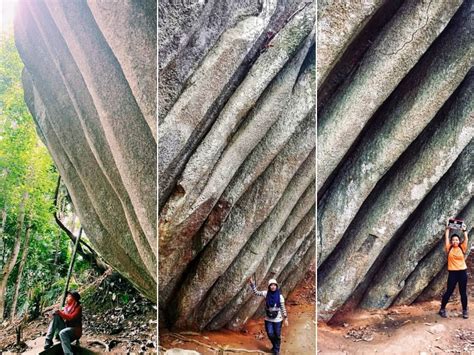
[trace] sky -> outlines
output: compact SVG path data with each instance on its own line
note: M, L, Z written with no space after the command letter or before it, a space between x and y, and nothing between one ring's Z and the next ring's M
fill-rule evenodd
M0 0L0 33L10 32L13 24L13 20L17 3L18 3L18 0Z

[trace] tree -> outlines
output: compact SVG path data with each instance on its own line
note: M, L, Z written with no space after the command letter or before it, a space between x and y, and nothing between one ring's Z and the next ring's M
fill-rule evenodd
M0 321L3 321L4 317L5 307L5 296L7 288L8 279L15 265L18 255L20 251L21 241L21 235L23 227L24 217L25 204L28 197L28 193L26 191L23 195L19 208L19 214L17 227L16 232L15 240L12 252L4 265L0 275Z
M30 216L28 225L26 228L25 238L22 255L16 280L14 290L15 288L15 292L13 300L13 304L11 310L11 318L14 319L16 313L19 294L23 273L29 251L30 240L31 236L31 231L32 227L31 222L31 216Z
M1 208L0 245L0 320L4 318L6 305L13 304L11 312L13 317L19 304L25 302L28 288L53 282L57 270L48 259L54 254L53 242L63 235L54 220L55 209L54 198L55 184L58 178L58 173L46 148L37 135L34 122L24 102L23 91L20 79L23 65L18 55L12 36L7 36L0 44L0 204ZM66 256L67 244L59 242L58 247L63 260ZM22 273L28 273L27 286L22 284ZM23 226L25 213L29 216L25 235ZM15 265L22 249L23 255L19 267ZM31 241L35 255L28 254Z

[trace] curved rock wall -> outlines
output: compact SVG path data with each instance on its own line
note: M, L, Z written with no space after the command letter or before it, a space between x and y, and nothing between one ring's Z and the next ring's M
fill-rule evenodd
M446 218L453 216L464 217L472 223L472 209L474 162L473 61L471 1L430 1L409 0L401 2L365 2L357 14L341 24L341 10L319 11L318 41L323 47L324 58L317 62L324 74L318 82L318 92L323 99L318 105L318 177L317 186L318 310L320 319L328 320L343 307L386 308L393 304L407 304L414 301L445 266L446 260L440 249ZM344 27L347 31L338 31L338 26ZM330 42L333 35L339 40Z
M438 292L445 277L440 241L445 218L456 215L472 220L474 126L473 103L473 56L470 0L436 1L415 0L348 2L319 1L317 17L319 56L315 59L315 1L291 0L178 2L162 0L158 6L160 33L158 114L156 110L156 1L87 1L25 0L21 2L14 29L18 48L25 65L23 80L27 104L69 190L89 239L106 260L153 300L159 280L160 317L176 328L214 329L224 327L238 329L261 308L261 301L252 296L246 283L249 276L255 274L259 288L265 288L268 277L278 278L286 296L314 260L314 251L317 246L319 318L327 320L346 304L376 308L422 300ZM156 273L156 141L159 149L159 277ZM318 115L316 148L315 111ZM319 98L316 106L315 87Z
M155 301L157 280L156 265L157 246L156 229L156 2L152 0L137 1L125 0L118 2L105 0L77 1L24 0L19 3L15 25L15 36L18 49L25 66L23 77L26 102L36 122L38 132L48 148L68 189L85 231L92 244L108 263L118 270L149 298Z
M265 288L269 276L279 278L285 295L305 276L296 270L306 270L314 260L315 148L315 2L294 0L230 1L189 2L177 5L172 1L161 1L159 5L160 32L159 149L159 298L161 319L176 328L214 329L223 327L238 328L257 311L258 305L249 292L247 280L254 273L260 288Z

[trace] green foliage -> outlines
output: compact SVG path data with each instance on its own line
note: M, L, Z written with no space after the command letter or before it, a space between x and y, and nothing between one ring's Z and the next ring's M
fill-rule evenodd
M20 78L21 78L22 65L12 37L0 44L0 192L0 206L5 206L14 214L23 193L27 191L30 195L27 208L32 214L35 230L40 231L47 231L50 227L49 221L53 207L52 199L57 177L57 173L45 146L41 143L36 133L34 122L25 104Z
M82 299L81 301L86 309L87 309L92 313L101 313L111 309L124 307L131 303L135 303L140 298L139 294L127 280L122 277L117 273L113 273L112 275L102 280L99 285L94 284L82 293Z
M129 294L121 294L119 298L121 303L126 305L127 304L129 303L130 298Z
M67 237L57 226L54 219L54 195L58 177L58 173L46 148L37 135L34 121L24 101L21 77L23 66L11 35L0 42L0 210L7 209L7 218L4 233L0 237L0 269L4 266L4 262L13 249L18 216L18 208L23 193L28 192L28 198L25 209L25 227L28 223L32 224L30 247L21 285L18 309L20 313L28 308L35 309L44 304L51 304L61 296L70 259L68 248L70 244ZM10 278L7 293L7 304L11 304L14 292L14 285L18 272L18 265L21 258L20 253L17 264ZM87 268L80 259L75 270L82 272ZM71 287L76 287L74 278ZM25 233L23 229L22 239Z

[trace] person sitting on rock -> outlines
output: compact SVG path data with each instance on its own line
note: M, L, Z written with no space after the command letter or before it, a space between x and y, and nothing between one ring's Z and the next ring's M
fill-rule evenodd
M285 320L283 325L288 326L288 318L285 306L285 301L283 296L280 291L277 281L274 279L270 279L268 283L268 291L258 291L253 279L249 277L250 286L254 294L258 296L265 297L266 303L265 307L266 311L265 324L265 328L267 335L273 346L271 350L273 354L280 354L281 332L283 317Z
M63 311L57 309L52 315L52 321L50 322L46 336L45 345L45 349L50 348L53 344L53 337L56 331L59 331L59 336L64 354L67 355L73 354L71 346L71 342L80 338L82 334L82 308L80 302L80 294L75 291L69 292L68 290L66 300L66 304Z
M447 318L447 314L445 308L455 288L457 283L459 283L459 289L463 311L462 314L464 319L468 319L467 279L467 266L465 260L465 255L468 245L468 236L465 223L462 226L462 230L464 235L464 239L461 244L459 235L454 234L449 238L450 231L449 220L448 220L445 231L445 247L448 257L448 276L447 289L443 296L439 313L441 317Z

